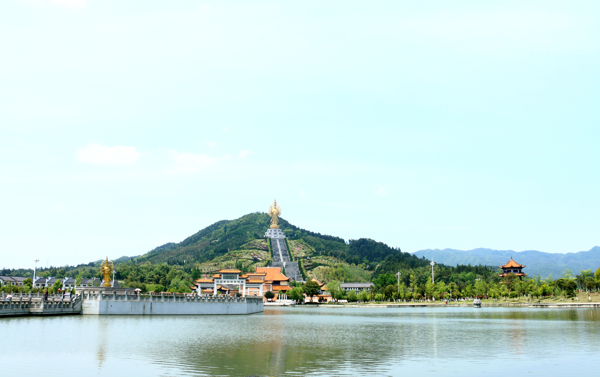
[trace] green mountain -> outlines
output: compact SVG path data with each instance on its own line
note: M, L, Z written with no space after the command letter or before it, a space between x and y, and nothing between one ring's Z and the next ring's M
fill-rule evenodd
M269 264L270 255L263 252L269 248L264 235L270 224L270 217L264 213L252 213L235 220L222 220L203 229L179 243L168 243L156 248L145 254L131 259L133 263L142 264L148 262L152 264L164 263L192 268L196 267L203 273L208 274L221 268L234 267L250 270L257 266ZM280 226L286 235L291 255L296 260L300 261L302 271L307 278L314 277L326 280L367 281L373 276L377 277L384 270L381 265L389 256L396 267L401 264L406 268L424 266L428 262L409 254L370 239L351 240L347 242L341 238L308 231L295 226L284 219L280 219ZM119 258L125 262L128 258Z
M578 274L583 270L592 269L594 272L600 265L600 247L596 246L588 251L562 254L556 253L548 253L532 250L518 252L511 250L496 250L484 248L480 248L466 251L462 250L448 249L430 249L417 251L414 255L435 261L449 266L464 265L483 265L495 267L502 265L508 262L512 256L514 260L527 266L524 270L530 277L539 274L545 279L550 273L555 278L559 277L566 268L570 269L574 274Z
M178 243L167 243L139 256L119 258L113 261L115 265L115 277L128 287L138 287L144 290L181 292L188 291L191 281L205 275L210 275L223 268L236 268L245 271L254 271L257 266L268 266L273 258L271 245L264 235L270 224L270 217L264 213L252 213L233 220L223 220L210 225ZM295 226L284 219L280 219L280 226L286 236L287 249L293 261L297 261L299 270L305 280L316 278L324 282L336 281L355 282L373 281L378 287L397 284L396 272L401 272L400 282L406 285L424 287L427 281L431 280L429 260L402 251L371 239L345 240L341 238L313 232ZM454 282L463 287L474 284L475 279L494 280L499 275L492 269L479 266L466 266L450 267L436 265L436 277L447 282ZM38 276L47 277L79 277L83 278L100 277L99 261L74 266L38 268ZM32 270L18 271L20 276L31 276ZM2 274L9 275L15 274L17 270L1 270Z

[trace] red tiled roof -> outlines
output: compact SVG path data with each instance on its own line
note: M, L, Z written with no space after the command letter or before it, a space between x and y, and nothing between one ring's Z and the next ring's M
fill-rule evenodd
M525 265L521 265L514 261L512 257L512 255L510 261L506 264L502 266L499 267L502 268L522 268L526 267Z
M218 271L220 273L238 273L238 274L242 272L241 270L235 269L223 269Z
M279 267L256 267L256 272L262 273L266 273L265 280L281 281L290 281L290 278L287 277L281 273L281 268Z
M272 288L273 290L278 291L285 291L293 289L293 288L289 286L275 285Z

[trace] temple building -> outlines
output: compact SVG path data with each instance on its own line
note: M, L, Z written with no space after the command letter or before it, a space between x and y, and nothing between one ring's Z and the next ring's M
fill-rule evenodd
M511 273L517 276L521 279L525 276L526 276L526 274L522 272L522 269L527 266L521 265L514 261L512 257L512 255L510 261L506 264L502 266L498 266L502 269L503 273L498 276L502 277L506 277L509 273Z
M277 295L284 294L293 288L289 284L290 279L281 273L281 267L257 267L255 272L243 274L241 270L233 269L224 269L220 270L209 278L197 279L191 288L199 294L208 294L212 295L223 294L234 295L236 294L256 296L264 296L264 292L271 291Z
M262 296L263 292L263 280L252 277L249 277L245 275L241 275L242 271L235 269L221 269L210 278L201 279L197 279L194 283L193 289L199 294L209 294L216 295L220 293L223 294L233 295L238 293L243 296L252 295Z

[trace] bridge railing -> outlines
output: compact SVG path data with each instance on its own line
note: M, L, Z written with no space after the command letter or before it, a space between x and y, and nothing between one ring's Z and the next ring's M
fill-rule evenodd
M22 295L15 297L2 297L0 303L0 310L26 310L36 309L40 310L53 309L70 309L79 310L81 303L81 295L70 296L56 295L50 295L46 297L44 296L27 294L29 295Z
M137 301L160 302L238 302L252 301L255 300L262 301L262 297L252 295L244 297L234 297L227 295L219 295L215 296L206 294L202 295L192 294L170 293L156 293L132 294L127 292L123 293L114 291L105 291L103 292L87 292L82 295L84 300L120 301Z

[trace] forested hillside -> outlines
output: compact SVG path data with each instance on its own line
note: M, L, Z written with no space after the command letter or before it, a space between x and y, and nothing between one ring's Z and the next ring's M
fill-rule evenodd
M137 257L122 257L115 260L116 278L128 286L156 290L185 291L193 279L212 274L222 268L237 268L243 271L253 271L258 266L270 265L272 255L264 235L270 224L270 217L264 213L253 213L234 220L223 220L210 225L178 243L169 242ZM292 259L299 262L300 271L305 279L316 278L325 282L335 281L358 282L376 281L378 285L394 280L397 272L402 274L400 280L408 286L412 284L424 284L431 276L430 261L370 239L346 240L338 237L320 234L296 227L284 219L280 219L280 225L287 237L288 247ZM436 270L440 277L470 285L476 278L491 280L497 275L493 269L482 267L461 266L457 268L438 265ZM38 276L68 277L79 277L83 278L100 277L99 266L100 260L86 265L44 268L38 269ZM20 275L31 276L31 271L23 270ZM4 271L9 276L12 271Z
M570 269L576 274L584 270L591 269L595 271L600 265L600 247L596 246L588 251L584 251L573 253L548 253L532 250L518 252L511 250L497 250L482 248L470 250L441 249L434 249L420 250L414 254L419 257L424 257L447 265L454 266L462 264L497 266L505 264L512 257L519 263L527 266L523 271L529 275L533 276L540 274L543 279L551 275L555 277L561 275L566 269Z

